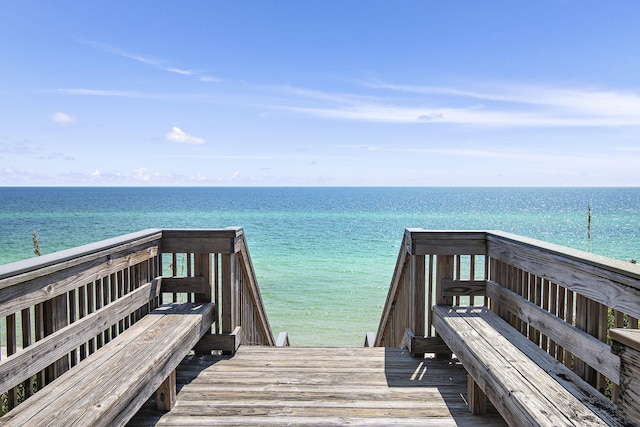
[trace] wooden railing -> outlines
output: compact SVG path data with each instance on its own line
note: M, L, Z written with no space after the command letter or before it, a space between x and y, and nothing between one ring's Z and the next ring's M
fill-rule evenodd
M432 325L430 306L436 305L484 305L490 308L553 357L570 368L586 381L617 402L620 380L620 358L611 353L609 331L613 328L637 329L640 315L640 267L631 263L619 261L564 247L497 231L430 231L407 228L375 341L376 346L400 346L417 337L411 350L416 353L446 353ZM407 329L413 331L413 336L407 336Z
M163 292L171 292L173 300L187 300L202 298L215 302L218 312L218 318L215 327L215 334L233 334L237 327L242 327L242 342L246 344L259 345L275 345L275 341L268 322L248 248L242 227L213 230L164 230L161 247L165 270L171 277L163 277Z
M0 360L0 390L4 412L9 410L102 347L160 304L175 301L214 302L217 312L211 334L204 337L200 352L215 348L232 352L240 343L249 344L276 345L262 302L242 227L206 230L166 230L152 229L23 261L0 266L0 337L2 348ZM104 319L99 332L88 341L68 346L69 339L64 331L105 306L132 295L133 291L150 283L160 286L161 293L134 313L118 319ZM14 378L11 373L25 370L2 361L57 332L63 348L71 347L54 362L39 368L36 374L25 378ZM57 345L46 351L56 352Z

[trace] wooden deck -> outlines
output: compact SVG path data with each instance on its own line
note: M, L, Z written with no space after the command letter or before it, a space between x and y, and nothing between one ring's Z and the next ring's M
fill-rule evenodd
M412 358L405 349L393 348L316 348L241 346L235 356L188 356L178 369L178 400L172 411L162 414L155 410L155 404L152 400L130 421L129 426L250 425L360 425L503 426L507 425L492 407L487 416L472 416L463 397L466 392L466 374L461 365L448 360L422 359Z

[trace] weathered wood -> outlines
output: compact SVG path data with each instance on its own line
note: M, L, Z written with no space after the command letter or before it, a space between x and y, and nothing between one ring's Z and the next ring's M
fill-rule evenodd
M75 264L66 269L58 269L54 272L36 277L12 286L0 286L0 317L46 301L82 286L91 281L107 277L111 274L143 261L157 254L157 246L151 246L131 253L127 251L111 254L105 254L79 265ZM11 276L5 280L15 281Z
M409 240L409 234L405 232L396 263L394 271L379 325L374 346L395 345L399 344L400 338L397 341L389 336L389 329L391 321L396 313L396 302L402 289L404 274L404 270L407 259Z
M425 335L425 261L424 255L410 255L410 300L409 310L410 322L409 327L418 335Z
M444 354L451 353L449 349L440 337L426 337L416 336L413 330L407 328L401 347L407 348L412 357L423 356L426 354Z
M181 230L177 229L167 230L162 230L162 240L161 249L163 253L209 253L232 254L238 251L237 243L244 238L244 233L241 227L231 227L233 228L211 230L185 229Z
M487 235L488 254L492 258L498 259L513 266L520 268L540 277L551 281L590 299L630 315L640 317L640 266L595 255L531 239L523 238L505 233L492 232Z
M176 372L174 369L170 374L162 383L158 389L156 395L157 409L161 411L169 411L175 406L177 393Z
M210 326L213 319L213 308L211 304L198 305L182 304L161 307L141 320L100 350L53 383L36 394L37 398L30 399L0 419L0 424L25 425L123 425L159 387Z
M161 231L157 229L146 230L66 250L5 265L0 265L0 290L8 287L40 277L49 276L61 270L70 269L86 263L92 263L102 258L107 258L120 253L129 253L137 247L152 247L157 245L157 241L161 238Z
M443 293L443 297L456 296L484 296L486 293L486 284L484 280L459 280L445 279L442 281Z
M238 251L242 274L245 279L245 291L243 295L246 300L250 302L250 309L252 317L252 329L256 331L260 338L255 344L269 345L272 346L276 344L269 323L267 315L258 285L249 250L246 240L242 239L238 243L239 251ZM246 328L250 325L242 325Z
M492 281L487 281L487 293L489 297L498 301L509 309L515 316L536 328L537 330L550 337L557 343L611 379L614 383L619 384L620 359L611 353L611 347L536 305L526 300L517 294Z
M208 284L206 278L201 276L195 277L168 277L164 276L162 279L162 293L206 293Z
M221 332L224 334L230 334L239 323L238 315L237 311L239 296L236 271L237 256L234 254L221 254L222 278L221 283L222 303L222 307L221 321L222 319Z
M612 404L603 397L598 398L598 392L579 379L576 375L518 332L492 312L483 307L464 308L434 307L436 327L446 343L461 361L478 385L486 394L508 423L515 425L609 425L624 425L625 421L616 412Z
M407 240L407 252L412 255L482 255L486 254L486 232L482 231L434 231L412 228L405 230L409 237Z
M485 415L487 412L487 396L478 385L470 374L467 379L467 395L468 405L471 413L475 415Z
M452 305L454 299L450 296L445 296L443 287L444 283L453 280L454 267L453 256L451 255L437 255L436 280L436 305Z
M612 350L615 354L619 355L621 359L620 384L619 391L618 408L630 421L636 425L640 425L640 386L637 379L640 378L640 329L611 329L610 334L613 341Z
M212 302L213 298L212 292L213 280L212 261L211 254L207 252L208 253L195 254L196 264L195 276L203 278L204 285L200 292L195 292L195 302L205 302L209 303Z
M44 317L49 320L45 324L45 335L48 336L66 327L68 323L67 313L68 303L65 295L59 295L43 303L44 313ZM69 356L66 354L59 359L53 362L46 370L45 375L48 382L52 381L61 375L69 369Z
M210 353L215 350L221 351L227 354L234 354L243 342L243 334L242 329L239 325L229 334L208 334L203 336L195 346L194 349L199 353Z
M406 350L395 348L321 348L244 346L233 356L188 356L178 369L178 381L181 386L177 404L171 412L162 414L149 405L133 419L129 425L187 425L263 426L268 425L316 425L329 426L362 425L388 426L393 425L434 426L506 426L493 409L485 417L477 418L469 414L462 396L465 392L466 374L460 365L443 360L411 358Z
M0 390L6 390L17 385L23 380L34 375L90 339L134 310L147 303L149 299L158 293L160 279L141 287L102 309L92 313L73 323L43 338L19 353L0 361Z

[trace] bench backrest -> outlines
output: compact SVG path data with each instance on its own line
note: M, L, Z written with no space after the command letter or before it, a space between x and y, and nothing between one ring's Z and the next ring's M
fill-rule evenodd
M231 334L240 327L243 344L275 345L275 341L265 311L242 227L230 227L221 229L151 229L15 263L0 266L0 335L2 350L0 361L0 393L4 394L2 412L7 411L52 381L128 328L162 302L211 302L215 308L215 321L213 333Z
M7 393L5 412L87 357L133 324L158 304L160 267L159 250L161 230L148 230L137 233L0 267L0 327L2 331L3 356L0 360L0 392Z
M616 401L620 377L620 358L610 352L609 328L637 328L640 315L640 269L637 265L510 234L493 231L433 231L407 229L376 339L376 345L399 345L408 327L418 334L433 338L436 334L431 323L430 310L421 311L421 307L436 305L486 305L553 357L568 366L586 381Z

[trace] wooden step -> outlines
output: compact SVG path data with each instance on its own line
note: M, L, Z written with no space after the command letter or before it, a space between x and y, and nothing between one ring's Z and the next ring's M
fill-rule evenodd
M169 426L208 425L359 425L502 426L506 425L496 412L480 417L472 416L468 411L464 395L466 391L466 373L460 365L449 360L423 359L412 358L406 350L394 348L319 348L242 346L234 356L188 356L178 368L179 393L176 405L169 413L161 414L153 410L155 404L151 400L129 424Z

